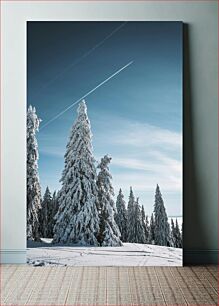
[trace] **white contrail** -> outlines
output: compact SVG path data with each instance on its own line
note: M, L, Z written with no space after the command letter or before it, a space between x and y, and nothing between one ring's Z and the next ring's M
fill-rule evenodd
M40 129L41 130L51 123L52 122L58 118L66 112L75 105L92 93L97 89L107 82L115 76L125 69L133 63L133 61L130 61L130 62L118 70L106 79L100 83L94 88L81 97L76 101L63 110L43 125Z
M67 66L53 78L41 87L36 95L42 90L49 86L51 84L68 71L75 66L92 53L98 48L101 46L110 38L123 27L128 23L126 22L124 22L117 27L103 39L98 43L86 52L81 56L75 60L69 65Z

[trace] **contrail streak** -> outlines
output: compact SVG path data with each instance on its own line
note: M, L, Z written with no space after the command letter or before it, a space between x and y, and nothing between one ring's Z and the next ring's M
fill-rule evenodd
M98 48L102 45L117 32L123 27L125 26L127 22L124 22L117 27L102 40L86 52L80 57L74 61L69 65L67 66L59 73L53 78L49 81L43 86L39 89L43 90L44 89L55 81L61 76L79 63L85 58L95 51Z
M81 97L76 101L63 110L43 125L40 129L41 130L54 121L66 112L75 105L92 93L100 87L111 79L125 69L133 63L133 61L130 61L130 62L118 70L106 79L100 83L94 88Z

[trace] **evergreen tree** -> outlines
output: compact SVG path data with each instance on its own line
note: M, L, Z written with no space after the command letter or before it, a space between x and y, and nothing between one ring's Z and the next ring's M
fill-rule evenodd
M134 241L132 242L138 243L142 243L142 244L146 242L146 239L144 227L142 221L142 217L141 208L139 204L139 199L138 197L134 205L135 216L134 225Z
M142 218L142 223L144 231L145 241L144 243L148 243L149 235L149 225L148 216L145 215L145 212L143 204L142 206L141 212Z
M90 125L90 122L87 115L87 108L84 100L80 102L77 112L79 112L71 131L65 154L65 166L63 171L61 180L62 186L60 191L58 200L59 204L59 208L55 217L56 221L54 228L54 236L53 243L77 243L83 245L99 245L96 237L99 231L99 219L97 205L97 193L95 161L93 155L92 142L91 144L92 137Z
M152 213L150 221L149 234L149 236L148 243L153 244L155 244L155 222L153 213Z
M170 246L170 230L167 216L164 204L160 190L158 184L156 188L155 199L154 211L155 223L155 244L157 245L166 246Z
M48 208L47 210L48 214L47 218L48 222L47 235L48 238L53 238L54 233L53 229L54 229L55 222L54 221L54 217L57 212L57 208L56 191L55 193L54 191L53 196L51 196L51 199L50 206L48 202Z
M133 192L132 187L130 187L130 192L128 204L127 211L127 241L133 243L131 242L135 242L135 200Z
M175 238L175 225L173 220L171 217L171 246L174 247L175 247L176 243Z
M119 228L121 235L121 240L124 242L128 241L127 240L127 213L126 206L124 198L124 196L121 189L120 188L116 203L117 212L115 215L115 220Z
M55 190L52 196L48 186L47 187L45 191L39 216L40 224L40 233L41 237L48 238L53 238L54 232L55 219L54 218L58 210L57 203L56 191Z
M53 199L54 207L53 205L54 210L53 225L54 223L53 230L53 239L55 234L55 229L57 221L57 220L59 217L59 207L61 202L62 196L62 191L60 190L56 193L55 191L53 195ZM53 240L54 242L54 239Z
M182 237L179 227L177 219L176 218L175 235L175 247L178 248L182 248Z
M52 205L52 198L51 193L48 186L47 187L45 191L42 203L42 207L40 211L40 228L41 236L45 238L52 238L53 236L53 234L51 234L51 230L50 228L51 224L50 224L51 222L50 217L51 219Z
M150 226L149 223L148 215L146 215L145 222L146 227L146 231L148 234L146 237L146 243L150 243L149 242Z
M135 200L132 188L130 188L130 192L128 206L128 220L127 225L128 223L127 230L128 237L127 241L131 243L145 243L146 239L143 225L142 221L142 217L141 208L139 204L139 199Z
M41 191L38 170L38 161L39 157L38 150L38 146L36 137L36 133L39 129L40 120L37 115L34 107L29 106L27 113L27 136L26 134L27 140L27 240L40 240L39 229L39 218L38 214L41 207Z
M57 194L56 191L54 191L52 198L52 214L53 218L52 216L53 221L51 221L52 225L52 229L53 235L54 233L55 217L58 211L58 201L59 191Z
M100 170L97 180L98 194L98 205L100 213L100 229L98 237L98 240L101 246L121 246L122 244L120 238L120 233L119 228L116 223L114 219L114 215L116 211L115 205L113 199L114 193L113 188L111 182L112 177L109 171L109 165L111 158L106 155L101 159L100 165L99 163L98 167Z

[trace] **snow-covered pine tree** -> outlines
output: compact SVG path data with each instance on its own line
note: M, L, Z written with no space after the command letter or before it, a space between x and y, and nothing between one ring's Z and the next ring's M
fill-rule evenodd
M143 204L142 206L141 212L142 218L142 223L144 231L145 239L145 243L148 243L149 235L149 225L148 216L145 215L145 212Z
M175 225L173 220L171 217L171 236L170 234L171 238L170 236L171 240L171 246L174 247L175 247L176 243L175 238Z
M49 238L53 238L54 234L55 219L55 215L57 214L58 208L58 200L57 196L56 191L54 191L51 200L51 205L49 205L48 210L48 219L47 236Z
M148 236L146 236L146 243L149 243L149 240L150 228L148 215L146 215L145 221L147 233L148 233Z
M127 242L131 242L131 243L135 242L135 200L133 192L132 187L130 187L130 192L128 204L127 209Z
M176 218L175 227L175 247L178 248L182 248L182 237L179 227L177 219Z
M115 221L114 216L116 212L116 208L113 199L114 193L113 188L111 182L112 177L109 171L109 164L111 160L110 156L105 155L101 160L100 164L97 166L100 170L98 174L97 180L98 194L98 203L100 223L100 230L98 236L98 241L101 246L121 246L122 244L120 238L121 234L118 226Z
M98 246L97 235L99 231L99 219L97 205L97 193L95 161L93 156L91 128L87 113L87 108L84 100L80 102L77 110L78 114L75 122L72 128L66 149L65 158L65 166L63 171L61 180L62 186L58 196L59 208L55 217L56 221L54 228L54 236L53 243L75 243L83 245L93 245Z
M155 225L154 214L152 213L150 221L149 233L149 237L148 242L150 244L155 244Z
M53 197L54 208L54 212L53 216L54 214L53 221L54 219L53 234L53 239L54 237L55 232L55 228L57 221L57 220L59 217L59 207L61 200L62 194L61 190L58 190L58 192L54 192ZM53 240L54 242L54 239Z
M58 198L59 192L54 191L53 193L52 200L52 211L53 219L52 217L53 221L53 228L55 224L55 215L57 214L58 210ZM52 231L54 234L54 231L52 227Z
M154 213L155 221L155 244L157 245L166 246L170 246L170 229L166 212L164 204L160 190L158 184L157 185L155 195Z
M51 193L48 186L47 187L44 194L42 203L42 207L40 211L40 218L39 216L40 224L40 232L42 236L40 237L48 238L52 238L53 235L50 235L50 218L52 207L52 198Z
M135 229L134 240L133 242L138 243L142 243L142 244L146 242L146 240L144 228L142 221L141 205L140 207L139 203L139 199L138 197L134 205L135 216L134 229Z
M38 146L36 137L36 133L39 129L39 125L41 120L38 117L36 113L36 109L30 105L27 112L27 136L26 134L27 140L27 240L40 240L39 229L39 217L38 215L41 208L41 190L38 171L38 161L39 157L38 150Z
M126 206L123 193L122 192L121 188L120 188L116 203L117 212L115 215L115 220L119 228L121 234L121 238L122 242L126 242L127 240L127 213Z

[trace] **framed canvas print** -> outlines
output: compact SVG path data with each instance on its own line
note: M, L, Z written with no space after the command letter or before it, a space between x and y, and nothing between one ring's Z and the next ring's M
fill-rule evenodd
M34 266L167 266L182 266L182 260L182 73L182 22L152 21L28 21L27 26L27 193L27 263Z

